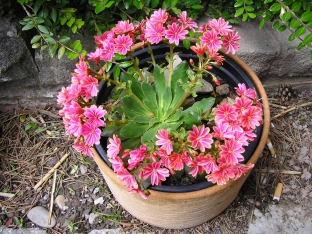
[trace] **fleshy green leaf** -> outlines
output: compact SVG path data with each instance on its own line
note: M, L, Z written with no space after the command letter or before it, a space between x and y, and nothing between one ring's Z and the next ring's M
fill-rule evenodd
M138 115L149 116L150 113L142 107L143 106L134 99L130 97L122 97L121 100L122 103L129 111L137 113Z
M154 69L154 74L155 86L156 95L157 93L158 103L160 105L162 105L163 101L162 99L163 97L163 93L166 86L166 80L165 76L163 72L161 72L161 68L157 65Z
M127 83L130 81L131 82L131 86L130 88L134 94L135 95L141 100L145 99L144 98L144 95L142 89L141 83L137 80L127 73L124 73L124 71L121 75L121 81Z
M121 72L120 68L117 66L116 65L113 71L113 76L115 80L118 80Z
M144 100L147 100L155 106L157 107L156 94L156 93L153 87L149 84L145 82L143 82L142 85L142 89L144 96Z
M163 94L163 99L164 101L162 105L163 106L159 105L160 110L161 108L164 115L167 111L172 101L172 93L171 88L167 86L164 91ZM165 116L166 119L169 116Z
M134 122L131 122L125 125L120 129L120 133L121 137L130 138L134 137L138 137L140 136L149 129L149 125L147 124L142 124Z

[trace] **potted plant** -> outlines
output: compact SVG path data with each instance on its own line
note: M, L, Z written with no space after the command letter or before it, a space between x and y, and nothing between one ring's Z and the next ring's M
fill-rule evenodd
M264 148L269 128L269 108L265 92L258 78L246 64L234 55L238 48L239 35L223 18L214 19L199 27L184 11L176 17L171 15L165 10L159 9L148 18L136 24L121 20L109 31L100 36L95 37L96 51L87 54L87 59L81 56L72 77L72 84L61 91L58 97L58 103L64 105L60 113L63 117L67 135L75 136L74 149L94 158L115 198L125 209L138 218L153 225L168 228L184 228L198 225L218 215L233 201L251 169ZM187 185L181 186L180 180L187 181ZM219 91L220 86L230 91ZM207 89L202 92L203 85Z

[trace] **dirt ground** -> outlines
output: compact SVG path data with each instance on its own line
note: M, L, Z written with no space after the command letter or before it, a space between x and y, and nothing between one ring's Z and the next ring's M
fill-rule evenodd
M180 230L168 230L151 226L140 221L132 216L117 203L107 187L97 167L91 158L85 158L71 148L71 140L65 135L61 120L58 116L56 107L27 110L16 110L0 114L0 193L0 226L14 229L36 227L26 216L31 208L37 206L42 206L49 209L53 184L53 175L37 189L33 189L38 183L61 159L64 155L68 155L67 159L57 168L54 196L65 195L65 208L60 209L57 205L53 205L53 213L57 220L57 224L52 228L46 229L47 233L88 233L96 229L112 229L122 233L226 233L230 234L248 233L249 227L265 217L274 217L272 207L285 206L290 211L292 206L303 212L303 223L311 222L310 213L312 206L311 166L312 158L312 123L311 100L305 104L301 102L312 98L312 90L305 90L298 92L298 97L287 103L283 103L275 97L273 90L267 90L271 106L272 124L269 137L275 149L275 156L266 146L261 157L235 200L225 211L215 218L197 227ZM278 183L283 183L283 189L279 204L274 204L273 199L274 192ZM294 215L294 211L282 217L286 227ZM297 107L285 115L273 117L291 107ZM252 233L263 233L260 224ZM291 228L286 233L295 233ZM15 195L10 199L9 194ZM99 205L93 202L100 201Z

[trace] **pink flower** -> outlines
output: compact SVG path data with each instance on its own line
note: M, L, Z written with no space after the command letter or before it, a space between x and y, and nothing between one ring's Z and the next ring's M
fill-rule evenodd
M147 180L145 179L151 178L151 185L161 185L161 181L165 181L167 176L168 178L169 176L169 170L161 167L161 163L159 162L154 162L150 164L145 165L147 166L143 168L143 179Z
M138 184L134 176L123 167L121 167L117 172L117 177L123 181L121 182L124 182L127 188L131 189L135 188L133 189L138 189Z
M67 94L68 100L76 100L80 97L81 93L81 85L79 84L71 84L71 85L67 87L68 92Z
M182 170L184 167L184 163L189 160L187 159L189 158L187 154L183 153L182 154L174 153L169 156L170 161L169 168L175 170L175 171L180 170Z
M95 61L96 63L100 63L100 58L102 53L102 49L98 48L94 51L96 52L91 52L87 54L89 60Z
M257 137L258 136L254 133L253 129L243 129L244 131L244 133L247 138L247 140L254 141Z
M190 29L194 31L195 31L195 28L197 28L197 23L193 21L192 20L191 18L187 18L187 13L188 12L184 11L178 16L180 21L181 22L184 29Z
M81 84L82 89L81 91L81 95L88 99L92 99L91 98L96 96L98 92L98 80L90 75L83 80L82 86Z
M236 132L238 131L234 132L234 140L235 140L240 143L243 145L241 146L247 146L249 145L247 136L246 136L245 132Z
M212 30L216 31L216 32L222 36L224 36L231 32L232 31L231 28L233 26L229 25L228 26L228 22L224 20L224 19L220 17L218 20L216 19L211 20L208 24Z
M103 58L104 62L108 62L112 61L113 58L115 54L114 55L115 49L115 47L113 42L107 42L107 41L103 43L103 47L101 57L102 60Z
M163 38L164 35L165 37L165 27L162 26L164 25L158 24L152 25L149 20L148 22L147 20L145 32L145 36L146 40L150 42L152 44L159 43Z
M248 97L252 99L256 99L257 97L255 90L251 89L247 89L245 84L243 83L239 83L237 88L236 86L235 88L236 92L239 96L244 97Z
M147 199L148 197L147 193L146 195L145 192L138 188L139 189L134 189L134 188L130 190L129 193L134 194L132 193L136 193L140 194L143 199Z
M130 151L130 157L128 161L128 169L131 170L137 167L141 164L143 160L146 155L147 146L146 145L142 145L141 144L140 149L137 149Z
M103 48L103 43L106 42L106 43L109 42L113 43L114 39L114 32L112 28L110 31L108 31L104 32L101 36L95 36L95 43L98 44L98 48Z
M97 107L96 105L91 105L91 107L85 109L84 115L88 118L88 122L95 125L99 127L100 126L104 126L104 121L100 118L103 118L107 112L105 109L104 111L102 106Z
M208 175L210 173L217 170L218 168L218 167L214 158L212 158L210 154L200 154L203 156L199 157L200 160L198 161L198 165L203 167Z
M223 145L220 146L221 151L220 154L221 158L218 159L218 162L225 162L231 164L236 164L244 160L244 158L242 155L243 152L245 152L245 150L242 146L242 144L234 139L229 139L231 140L226 140Z
M71 101L70 105L67 105L63 107L65 108L64 113L65 117L70 119L73 115L76 115L80 117L81 116L83 116L84 111L79 104L75 101Z
M226 49L226 53L230 53L235 54L236 50L237 52L239 48L238 39L239 41L240 37L237 32L238 31L234 31L230 32L226 35L224 35L223 43L223 47Z
M168 25L168 30L165 31L166 35L166 38L169 39L169 43L175 43L177 45L179 44L179 40L183 40L185 39L185 35L189 32L187 30L183 30L182 26L181 26L176 23L171 24L173 25Z
M126 21L118 21L118 22L115 27L114 30L117 35L126 33L131 31L134 30L134 27L132 23L129 23L129 20L124 20Z
M218 138L222 140L228 139L230 138L234 138L233 132L228 123L226 122L216 122L216 126L213 127L214 133L213 132L213 137Z
M72 146L76 151L81 152L81 153L86 155L90 157L93 157L93 154L90 146L85 144L84 142L78 142L72 145L74 146Z
M116 172L118 171L122 168L124 168L124 164L121 158L120 157L117 157L113 158L109 158L110 163L111 161L112 167L115 173Z
M189 174L193 176L194 177L196 177L204 172L204 167L198 164L201 162L202 158L205 155L201 154L199 155L192 160L191 160L186 164L191 168L192 168L189 172Z
M63 105L67 104L72 100L68 100L68 89L67 89L63 87L62 88L61 92L59 92L57 99L57 103Z
M203 125L198 129L194 124L193 126L193 131L188 131L189 135L187 139L188 141L192 143L192 147L195 149L199 149L198 148L203 152L205 151L205 148L211 148L211 144L213 143L212 136L209 132L210 130L208 126L206 129L204 125Z
M205 52L206 52L207 48L205 44L201 45L196 44L196 46L191 46L190 49L198 55L203 56L204 56Z
M205 31L202 37L201 35L201 39L200 37L202 43L205 44L209 48L207 49L213 51L217 51L221 48L222 42L220 39L220 38L217 33L218 32L212 31Z
M160 149L161 149L165 150L168 155L173 151L172 141L170 136L167 131L168 130L158 130L158 135L156 135L156 138L160 139L156 141L156 145L161 145Z
M116 158L119 153L121 149L121 140L115 135L113 135L113 138L110 138L108 139L110 143L107 146L107 154L108 158L112 159Z
M95 145L93 144L98 144L100 143L101 131L96 125L92 124L91 124L87 122L82 127L81 135L83 135L85 139L86 144L90 146Z
M222 121L227 122L231 120L236 120L237 118L237 112L236 112L234 107L229 104L225 103L221 103L223 104L218 105L217 110L215 110L215 114L216 114L215 118L216 122Z
M235 104L234 102L233 106L237 112L241 115L241 114L245 113L246 110L252 106L253 102L248 98L244 96L239 98L239 97L235 99Z
M225 163L221 163L223 164L219 164L218 169L207 176L206 177L207 180L213 182L211 183L216 183L219 185L227 184L226 183L227 181L235 176L235 170L233 169L233 165Z
M250 106L241 117L240 119L243 127L249 129L249 128L254 129L257 127L255 126L259 126L261 121L262 121L262 112L261 108L260 108L256 106Z
M163 25L166 21L168 17L168 13L164 10L160 9L157 11L153 11L155 12L151 15L150 20L151 24L155 25L159 24Z
M82 131L82 126L81 118L77 115L72 115L68 122L68 125L66 129L66 134L69 135L74 135L75 137L79 137L81 135Z
M133 42L130 36L126 35L118 35L116 39L114 40L115 44L115 51L120 54L125 56L130 49L133 44Z
M234 174L234 177L231 179L235 180L242 176L245 173L254 167L254 164L244 165L243 165L239 163L237 165L236 163L233 167L235 176Z
M81 80L88 76L88 69L87 64L84 60L84 58L80 55L79 57L79 61L76 65L76 69L74 70L77 74L78 76Z

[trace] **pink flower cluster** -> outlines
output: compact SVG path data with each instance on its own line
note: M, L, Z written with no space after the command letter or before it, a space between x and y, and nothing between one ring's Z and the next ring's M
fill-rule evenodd
M204 125L198 126L194 125L187 135L183 137L174 135L170 135L168 131L163 129L158 130L156 145L154 150L148 150L147 145L141 145L140 148L132 150L122 148L120 139L115 135L109 141L107 154L113 169L131 192L137 192L145 198L148 196L138 181L145 180L150 180L150 185L160 185L171 174L175 174L175 172L184 169L185 165L192 169L188 173L194 177L205 172L207 180L220 185L224 184L230 179L235 180L254 166L252 164L246 165L240 163L245 160L242 154L245 152L244 146L248 146L250 141L255 140L256 135L253 131L262 123L262 104L258 102L255 90L246 88L245 84L239 84L236 90L238 97L236 97L234 104L226 103L222 103L217 106L214 111L214 123L209 127Z
M100 127L104 127L104 117L106 113L102 106L97 106L86 101L96 96L98 92L98 80L90 75L88 73L88 68L86 63L81 56L76 66L75 73L72 74L72 83L66 88L62 88L62 90L58 96L58 104L60 104L64 107L58 113L63 117L63 121L66 130L66 134L72 136L76 137L73 147L79 152L92 157L91 147L95 144L99 144L101 133Z
M222 18L212 20L198 28L197 23L191 20L184 10L178 17L178 18L170 16L165 10L160 9L154 12L149 19L143 20L140 24L134 25L127 20L125 21L119 21L114 28L95 38L96 45L98 45L96 51L88 54L88 58L98 63L102 60L106 62L109 62L113 60L115 53L125 55L130 51L132 46L136 43L138 38L144 43L156 44L162 41L178 45L180 41L186 40L190 30L201 35L197 45L191 47L192 50L203 56L205 53L218 62L222 64L223 57L219 55L217 51L223 47L226 51L226 53L232 52L233 54L239 49L238 41L240 38L235 30L231 29L231 26Z

